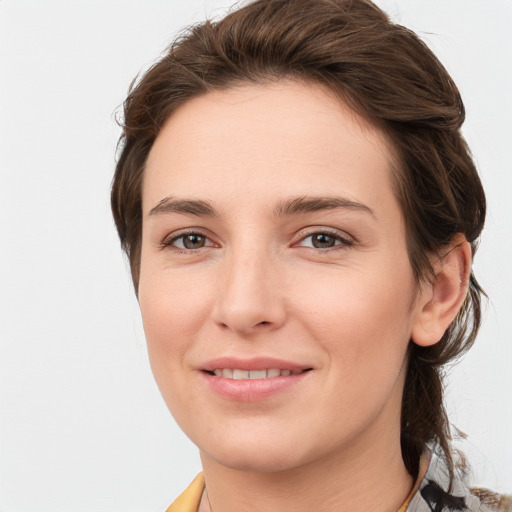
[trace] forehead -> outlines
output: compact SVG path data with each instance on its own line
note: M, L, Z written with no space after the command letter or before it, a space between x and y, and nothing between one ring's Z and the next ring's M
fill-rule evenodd
M145 213L167 194L204 197L211 196L213 201L231 200L242 192L252 197L285 196L341 193L351 199L362 199L378 204L391 191L390 168L393 154L387 139L381 131L359 116L342 102L320 86L293 82L281 82L268 85L246 85L222 91L211 92L188 101L174 113L163 127L150 152L145 171L143 193L143 205Z

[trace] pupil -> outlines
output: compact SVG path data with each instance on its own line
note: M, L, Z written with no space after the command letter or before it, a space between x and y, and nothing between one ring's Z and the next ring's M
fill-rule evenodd
M334 244L334 239L333 237L329 235L324 233L319 233L321 234L316 234L313 238L313 245L317 248L321 248L332 247Z
M190 234L192 235L186 235L183 242L185 247L188 249L193 249L202 247L204 244L204 237L200 235L194 234Z

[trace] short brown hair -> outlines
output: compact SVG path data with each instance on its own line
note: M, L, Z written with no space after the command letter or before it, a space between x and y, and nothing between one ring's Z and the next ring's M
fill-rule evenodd
M186 31L131 89L124 105L124 122L120 145L121 150L112 186L112 210L123 248L129 257L134 285L138 289L142 226L141 191L145 162L154 141L165 122L179 106L196 96L246 83L267 83L285 78L321 84L336 94L359 114L383 130L395 148L397 163L392 173L396 194L405 218L409 258L418 283L433 276L429 256L440 252L459 233L463 233L475 251L485 218L485 197L478 174L460 130L465 116L464 106L457 88L445 69L425 44L411 31L390 21L386 14L368 0L257 0L229 14L218 22L207 21ZM418 459L428 442L437 442L443 449L451 470L453 465L449 447L450 429L443 403L442 367L471 347L479 327L481 290L472 272L466 299L457 317L437 344L427 348L410 343L408 367L402 406L402 453L407 468L413 475L417 470Z

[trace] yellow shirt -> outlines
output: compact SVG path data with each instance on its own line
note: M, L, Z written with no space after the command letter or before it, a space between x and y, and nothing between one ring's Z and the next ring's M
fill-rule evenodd
M167 512L197 512L204 489L204 474L200 472L183 493L174 501L166 511Z

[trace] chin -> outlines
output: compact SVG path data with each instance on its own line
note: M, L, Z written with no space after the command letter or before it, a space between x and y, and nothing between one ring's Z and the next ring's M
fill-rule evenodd
M317 460L329 456L330 450L323 453L324 446L310 441L316 437L310 437L303 432L283 429L279 432L273 432L263 429L259 432L252 431L245 432L246 435L226 435L226 431L220 432L215 440L213 435L208 438L206 443L203 435L202 442L192 439L201 451L201 458L205 457L224 467L232 470L257 473L272 473L288 471L310 464ZM310 442L306 442L305 437L309 437Z
M206 456L211 459L217 464L236 471L240 471L256 473L275 473L290 470L302 465L306 462L302 458L295 450L291 454L282 449L276 450L275 446L269 447L265 449L261 447L255 450L249 450L236 446L228 446L224 448L217 447L209 452L201 450L202 457Z

